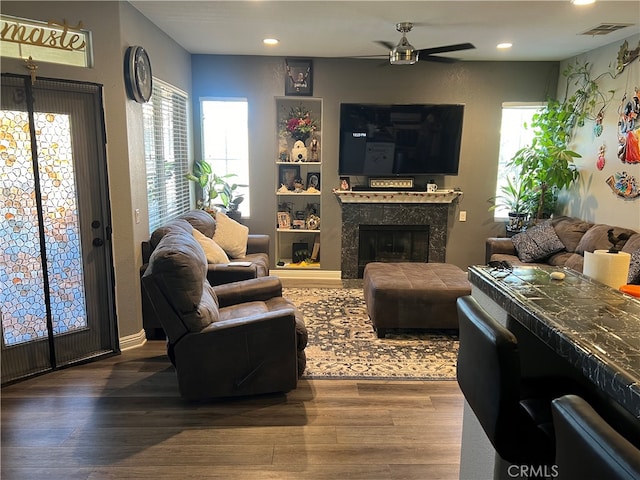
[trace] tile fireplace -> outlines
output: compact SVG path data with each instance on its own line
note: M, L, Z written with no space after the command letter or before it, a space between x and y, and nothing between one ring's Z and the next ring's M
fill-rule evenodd
M361 248L370 249L377 241L380 252L377 261L414 261L445 262L449 214L454 215L454 205L460 192L442 192L438 195L424 192L385 193L357 192L335 192L340 199L342 210L342 231L341 270L343 279L361 278L366 261L362 262L361 256L367 256L367 252L360 253ZM372 230L378 230L379 240L371 240L366 238ZM407 241L413 243L409 249ZM410 249L416 250L408 255ZM407 239L407 231L411 240ZM422 242L423 247L418 246Z

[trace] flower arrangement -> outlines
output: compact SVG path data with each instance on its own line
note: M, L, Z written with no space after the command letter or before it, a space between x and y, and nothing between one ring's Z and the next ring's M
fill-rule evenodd
M312 112L308 109L301 105L297 107L292 107L287 117L282 120L281 127L281 134L284 135L289 136L295 139L304 141L317 129L317 121L311 117Z

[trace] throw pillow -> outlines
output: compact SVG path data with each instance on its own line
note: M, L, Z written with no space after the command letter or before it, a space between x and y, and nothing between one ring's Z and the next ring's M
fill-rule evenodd
M229 259L226 253L213 239L206 236L197 229L193 227L193 236L203 249L205 253L208 263L213 264L224 263L228 263Z
M627 228L615 227L604 224L596 224L586 232L580 241L576 248L576 253L584 255L584 251L593 252L601 249L608 250L612 245L608 238L608 230L613 228L613 233L616 237L622 234L632 235L636 232Z
M232 258L244 258L246 254L249 230L247 227L230 218L221 212L216 212L216 228L213 240Z
M630 265L629 270L627 284L635 284L640 285L640 248L631 253Z
M566 247L560 240L550 222L547 221L512 237L512 241L521 262L533 262L547 258L552 254L562 250Z

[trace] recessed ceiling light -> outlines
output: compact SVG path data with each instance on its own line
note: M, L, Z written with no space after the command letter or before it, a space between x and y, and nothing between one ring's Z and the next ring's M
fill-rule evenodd
M273 45L277 45L279 42L280 41L274 38L266 38L263 40L263 44L272 46Z
M512 47L512 43L506 42L505 42L497 45L496 48L501 49L508 49Z
M587 5L595 3L596 0L571 0L571 4L572 3L575 5Z

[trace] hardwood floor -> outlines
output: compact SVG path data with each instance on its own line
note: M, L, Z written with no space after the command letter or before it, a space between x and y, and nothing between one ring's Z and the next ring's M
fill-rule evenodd
M1 479L196 479L359 480L458 479L463 399L455 381L395 381L301 380L296 390L289 393L202 403L187 403L178 396L175 374L165 355L164 342L153 341L140 348L100 361L55 372L3 388L1 408Z

